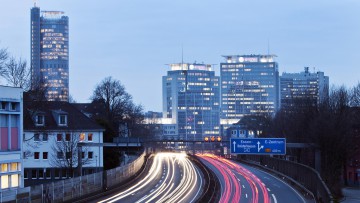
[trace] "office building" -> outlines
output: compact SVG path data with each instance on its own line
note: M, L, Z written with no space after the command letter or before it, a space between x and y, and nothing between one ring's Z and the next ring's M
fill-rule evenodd
M0 176L1 176L0 181L1 188L0 191L2 192L18 188L24 186L23 181L23 166L21 146L22 141L23 127L23 113L22 109L23 101L23 92L21 88L9 87L4 86L0 86L0 163L1 167Z
M230 125L237 122L246 115L256 115L269 114L273 115L278 109L280 104L278 63L274 61L276 55L225 55L225 62L222 62L220 66L221 76L221 124Z
M50 101L68 101L69 93L69 38L68 17L64 15L64 12L58 11L44 11L40 12L40 7L33 7L31 10L31 85L33 90L38 88L40 85L45 91L46 99Z
M212 66L207 64L202 64L178 63L169 65L171 69L166 76L163 76L163 117L166 122L167 131L168 139L202 140L206 136L212 136L219 135L219 111L220 107L219 102L219 78L212 69Z
M321 71L311 73L309 70L309 67L305 67L303 72L297 73L283 73L280 78L281 98L281 108L284 110L288 109L297 102L304 104L309 102L313 105L317 105L328 95L329 89L329 77L324 75L324 72L319 72Z

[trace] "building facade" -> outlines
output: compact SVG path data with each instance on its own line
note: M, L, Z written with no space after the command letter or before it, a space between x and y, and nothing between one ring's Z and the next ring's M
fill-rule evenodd
M40 7L33 7L31 10L31 80L32 90L41 87L45 89L45 95L48 101L68 101L69 93L69 26L68 28L69 21L68 17L64 15L64 12L58 11L44 11L40 12Z
M274 61L275 55L229 55L223 56L226 61L220 64L221 78L221 124L230 125L237 122L246 115L274 114L279 108L280 103L279 86L279 80L278 63Z
M11 87L0 86L0 163L1 167L0 174L0 179L1 191L8 190L12 188L18 188L24 186L23 179L23 165L21 149L23 126L23 113L22 109L23 105L23 92L21 88L17 88Z
M329 92L329 77L324 75L324 72L319 72L321 71L311 73L309 70L309 67L305 67L303 72L297 73L283 73L280 78L281 104L281 108L286 110L290 108L297 100L303 104L306 100L312 104L312 105L316 105L320 103L324 98L326 98Z
M166 76L163 76L163 116L164 120L167 120L166 127L168 127L165 139L174 139L201 140L206 136L214 136L219 134L219 113L220 109L219 98L219 78L212 69L212 65L203 64L177 63L179 64L169 64L171 69Z
M26 110L24 113L24 136L23 145L24 167L24 181L26 186L48 182L80 175L80 165L82 175L98 172L103 170L103 133L104 129L77 109L77 108L68 102L46 101L30 101L24 100L24 106ZM81 152L81 157L78 156Z

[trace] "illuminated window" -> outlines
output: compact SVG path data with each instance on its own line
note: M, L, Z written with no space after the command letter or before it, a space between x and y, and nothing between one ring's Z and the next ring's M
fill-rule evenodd
M94 134L90 133L88 135L88 141L93 141L93 135Z
M11 164L10 167L11 165L10 170L13 171L17 171L18 169L18 163L14 162L15 163L11 163Z
M80 141L84 141L85 139L85 133L80 133L79 138Z
M3 175L5 176L1 176L1 189L9 188L9 180L8 175Z
M2 164L1 165L1 172L7 172L8 170L8 164L6 163Z

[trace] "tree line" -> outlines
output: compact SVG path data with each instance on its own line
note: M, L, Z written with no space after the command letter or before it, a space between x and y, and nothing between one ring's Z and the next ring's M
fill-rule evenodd
M310 98L294 98L287 101L286 108L282 108L274 115L264 115L246 116L240 121L254 130L261 130L262 134L261 137L285 137L287 142L298 143L309 143L321 152L321 174L324 180L331 190L334 195L341 196L341 187L347 184L346 179L346 166L355 156L360 154L360 82L353 87L347 88L343 86L337 87L331 87L328 94L319 102L315 102ZM297 161L310 165L300 153L304 152L294 150L287 153L295 156Z

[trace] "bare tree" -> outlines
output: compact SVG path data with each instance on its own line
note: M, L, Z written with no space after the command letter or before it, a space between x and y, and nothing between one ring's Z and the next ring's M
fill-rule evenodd
M50 162L49 162L51 166L64 169L68 171L69 171L69 175L72 177L73 176L76 169L79 165L78 164L79 156L78 149L78 145L81 141L80 138L80 134L75 132L69 132L64 136L66 137L62 136L61 140L54 142L52 146L52 150ZM91 163L92 160L85 156L81 157L82 163L81 161L81 165L85 165L86 164ZM82 147L82 154L86 154L88 150L88 148L84 147Z
M360 107L360 81L356 86L351 89L350 96L350 106L355 107Z
M131 95L126 92L124 87L119 80L116 80L111 77L106 77L95 89L95 90L91 99L101 101L104 103L105 107L105 113L108 120L111 121L117 119L123 119L126 115L128 107L132 104L132 99Z
M95 89L92 98L92 106L93 104L97 112L93 112L94 118L98 123L106 129L104 133L104 142L112 142L114 137L122 136L126 134L130 134L139 136L143 131L139 130L142 126L138 125L143 121L142 105L135 105L130 94L126 92L125 88L119 80L114 79L111 77L107 77L99 83ZM119 157L121 153L118 149L104 148L104 165L105 169L113 168L119 165ZM126 131L121 130L121 126L125 126Z
M4 76L5 72L5 65L7 61L8 57L8 54L7 49L0 49L0 76Z
M26 61L20 58L17 60L13 57L12 56L6 64L5 62L3 73L3 77L5 78L9 85L22 88L25 90L29 89L30 85L30 72Z

